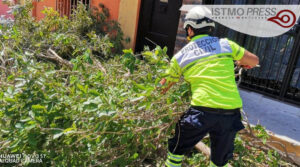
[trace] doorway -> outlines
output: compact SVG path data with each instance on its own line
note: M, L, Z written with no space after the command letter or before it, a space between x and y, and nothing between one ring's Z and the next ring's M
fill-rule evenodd
M142 0L140 11L140 15L138 29L136 47L135 52L139 52L143 50L145 46L149 46L150 49L154 49L158 45L162 47L167 46L168 50L167 54L171 56L173 55L178 26L179 22L180 12L179 10L182 4L182 0Z

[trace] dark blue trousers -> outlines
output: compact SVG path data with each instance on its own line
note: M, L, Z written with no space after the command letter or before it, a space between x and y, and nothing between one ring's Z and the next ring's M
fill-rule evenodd
M213 113L205 111L199 111L192 107L190 107L184 114L176 125L175 136L168 141L169 147L169 151L174 154L178 155L182 155L188 152L208 133L210 137L211 147L211 160L215 165L220 166L224 165L233 157L234 143L235 136L238 131L244 128L244 127L241 121L241 116L240 112L234 113L229 115L225 115L217 113Z

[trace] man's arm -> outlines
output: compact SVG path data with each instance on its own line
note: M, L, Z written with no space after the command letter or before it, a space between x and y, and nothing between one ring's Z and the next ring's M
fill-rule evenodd
M247 68L252 68L259 64L259 58L254 54L248 51L234 42L230 40L228 40L230 45L232 49L233 56L233 60L235 60L237 65L246 67Z
M236 62L237 65L244 66L250 66L251 68L257 66L259 63L259 58L254 54L246 50L245 49L244 56L240 60Z

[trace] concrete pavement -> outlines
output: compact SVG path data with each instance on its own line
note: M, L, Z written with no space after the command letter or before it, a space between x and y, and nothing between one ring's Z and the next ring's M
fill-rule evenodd
M287 103L273 99L257 93L242 89L240 89L240 94L243 100L244 110L248 116L249 122L254 125L258 123L266 127L266 129L278 135L285 136L300 143L300 107L298 106Z

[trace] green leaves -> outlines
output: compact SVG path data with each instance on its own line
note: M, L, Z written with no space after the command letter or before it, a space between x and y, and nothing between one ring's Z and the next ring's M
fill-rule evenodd
M19 123L18 122L15 126L16 128L21 129L24 127L23 124Z
M104 121L102 120L107 120L111 118L112 118L112 115L113 117L116 113L116 111L99 111L98 110L97 115L99 119L99 120Z
M32 109L35 111L43 111L47 108L46 107L38 104L39 105L32 105Z
M96 97L94 98L90 98L86 101L83 103L83 110L87 112L93 112L98 110L99 109L98 106L99 105L102 103L102 99L101 101L100 97Z
M93 60L91 58L91 52L88 48L84 53L83 55L83 59L86 60L84 61L90 64L93 64Z
M53 138L54 140L58 138L64 134L63 130L55 129L53 130L51 130L52 135L53 133Z
M137 159L139 155L138 153L134 153L132 156L132 159Z
M266 143L269 138L269 136L264 127L260 125L256 125L253 129L255 130L256 134L256 136L261 139L262 139L263 143L263 144L267 144Z
M62 73L46 63L40 63L28 64L30 72L21 71L10 78L10 82L21 83L25 82L25 85L15 88L11 86L1 87L2 93L0 108L5 111L0 113L1 118L6 121L0 123L0 139L10 144L3 147L3 153L19 152L38 153L46 153L50 163L60 166L87 166L98 163L104 166L132 166L145 163L143 159L152 158L151 167L164 161L158 152L167 149L166 141L173 133L176 121L188 106L189 96L189 85L181 82L166 96L160 94L156 87L166 65L164 51L159 48L151 52L151 56L155 55L157 63L149 63L150 59L145 61L136 59L132 51L125 51L124 55L107 61L103 66L107 71L106 75L80 57L81 62L80 66L84 66L84 71L81 67L74 71L69 71ZM245 162L245 158L258 161L262 164L274 165L279 163L279 159L274 152L254 154L259 151L246 147L245 141L238 137L235 143L237 156L234 162L236 166L252 166ZM194 158L189 158L187 163L191 166L206 166L210 160L201 155L195 155ZM256 130L262 139L266 139L264 128L259 125ZM130 68L132 73L128 75ZM146 54L150 54L150 50Z
M141 54L145 57L145 59L151 64L155 64L159 62L157 61L159 61L156 53L159 53L157 52L154 53L150 51L146 51Z
M123 50L124 54L123 55L123 60L122 60L124 65L130 72L132 74L135 68L135 65L136 59L133 53L132 49L128 49L130 50Z

